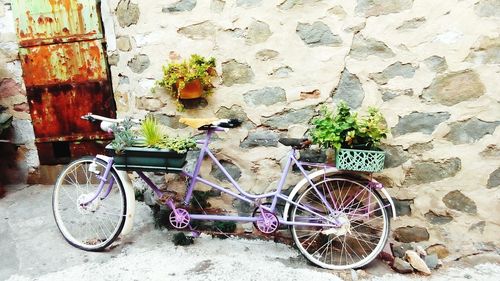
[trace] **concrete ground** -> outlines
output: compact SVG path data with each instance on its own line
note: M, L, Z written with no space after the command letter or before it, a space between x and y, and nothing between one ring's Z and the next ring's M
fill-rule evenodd
M51 186L35 185L37 186L11 186L7 188L7 196L0 200L0 280L149 280L262 280L331 280L468 280L495 281L500 280L500 257L496 255L480 255L463 259L459 262L448 263L429 277L396 274L384 263L377 260L365 269L354 271L330 271L321 269L311 265L292 247L268 241L256 240L247 240L234 238L222 240L205 235L195 240L193 245L186 247L174 246L171 239L175 231L159 230L154 228L149 208L142 203L138 203L136 221L133 231L114 248L104 253L92 253L79 250L66 243L58 231L52 216L51 205Z

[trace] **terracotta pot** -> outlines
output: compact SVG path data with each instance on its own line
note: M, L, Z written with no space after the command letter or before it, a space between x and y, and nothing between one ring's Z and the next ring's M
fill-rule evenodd
M198 79L186 83L184 88L179 90L179 98L182 99L193 99L201 97L203 93L203 88L200 80ZM177 84L177 88L178 88L179 84L178 82Z

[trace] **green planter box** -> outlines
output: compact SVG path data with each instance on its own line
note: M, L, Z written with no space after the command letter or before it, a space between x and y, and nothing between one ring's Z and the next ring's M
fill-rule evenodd
M347 149L341 148L336 154L336 167L340 170L362 171L367 172L378 172L384 169L385 151L367 150Z
M162 150L153 148L137 147L126 147L120 154L116 154L114 149L109 144L106 148L106 154L114 158L115 168L119 170L136 171L169 172L167 173L178 173L182 172L182 169L186 162L186 157L187 153L180 154L176 152L168 150Z

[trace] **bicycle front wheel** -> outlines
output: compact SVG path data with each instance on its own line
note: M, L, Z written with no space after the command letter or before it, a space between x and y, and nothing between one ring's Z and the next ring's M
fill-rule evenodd
M302 254L313 263L326 269L345 269L358 268L372 261L382 250L388 238L389 230L389 220L387 212L379 194L362 183L348 179L338 178L324 178L316 184L316 190L312 187L308 187L303 193L298 196L294 206L291 211L291 222L309 222L317 225L292 225L291 230L294 241ZM330 212L325 202L332 207Z
M104 186L95 199L88 203L83 205L97 194L101 180L98 176L104 175L107 163L99 159L86 157L72 162L61 172L54 187L52 200L53 212L56 223L63 237L73 246L86 251L102 251L112 243L120 234L124 224L127 210L125 192L119 177L112 168Z

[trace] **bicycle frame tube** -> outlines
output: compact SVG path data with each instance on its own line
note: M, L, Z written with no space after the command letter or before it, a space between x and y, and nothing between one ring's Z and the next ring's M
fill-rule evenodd
M108 182L108 178L113 164L113 158L110 158L107 162L107 163L104 174L102 176L100 175L96 175L96 176L100 181L97 191L93 196L92 198L83 203L82 204L82 205L86 205L90 203L96 199L101 193L103 189L105 184ZM114 182L114 180L111 176L111 179L109 179L109 184L108 189L105 194L102 198L106 198L109 194L111 192L112 186ZM94 158L94 162L96 159L98 158Z
M194 188L197 182L202 183L241 200L250 203L256 203L257 200L265 198L273 197L270 208L261 204L259 207L267 211L274 213L278 199L286 201L327 221L331 221L333 226L338 226L338 222L334 219L326 217L313 210L307 206L302 206L297 204L281 193L282 189L284 185L292 163L297 165L304 177L308 179L315 190L328 208L331 213L333 211L326 199L318 190L313 182L311 182L302 166L303 162L299 162L295 157L296 150L292 149L289 154L287 162L284 168L276 190L273 192L257 195L250 194L244 191L236 181L232 177L213 154L210 150L208 146L211 137L214 130L208 130L205 140L197 142L202 145L195 168L192 174L183 170L183 174L191 179L183 204L187 207L191 199ZM239 194L221 186L204 179L199 176L200 168L205 155L208 155L225 176L236 189ZM191 219L218 220L253 221L257 218L248 217L228 216L190 214ZM318 224L303 222L291 222L280 220L280 223L287 224L295 224L317 226L325 226L325 224ZM152 186L149 180L147 180L148 185ZM144 179L144 175L140 176Z

